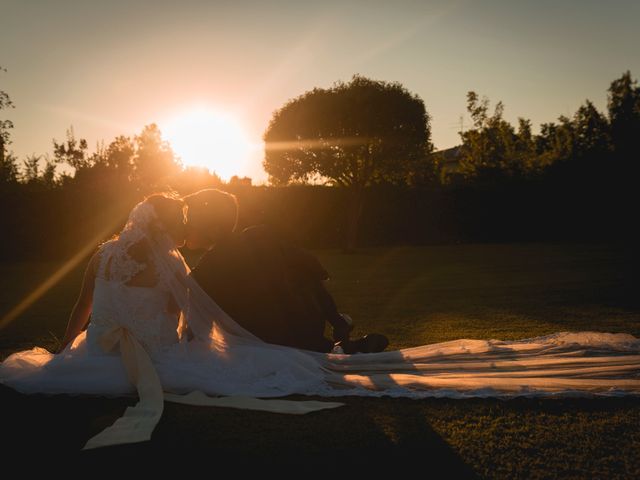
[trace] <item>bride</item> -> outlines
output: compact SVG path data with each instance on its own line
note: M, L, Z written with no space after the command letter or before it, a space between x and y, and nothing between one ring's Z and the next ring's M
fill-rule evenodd
M515 341L464 339L391 351L351 354L323 353L264 342L230 318L196 283L178 248L185 244L184 202L167 194L154 194L134 206L120 234L99 246L87 266L79 298L74 306L60 351L54 354L41 347L13 353L0 364L0 382L23 393L88 394L107 396L137 396L140 401L113 424L88 441L84 449L148 440L162 414L164 400L200 405L225 406L298 414L346 405L340 402L291 401L268 398L298 394L336 397L349 395L421 398L430 397L494 397L571 395L604 396L640 393L640 339L624 333L568 332Z

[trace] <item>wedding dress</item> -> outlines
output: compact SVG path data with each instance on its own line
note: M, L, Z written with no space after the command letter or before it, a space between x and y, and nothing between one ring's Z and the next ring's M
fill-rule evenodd
M115 423L88 441L84 449L148 440L163 411L163 400L191 404L256 409L282 413L303 413L346 405L341 402L273 400L291 394L315 395L324 397L359 396L382 396L415 398L440 397L589 396L640 395L640 339L625 333L567 332L514 341L462 339L386 352L347 354L321 353L266 343L231 319L189 276L190 269L168 235L159 228L152 205L143 201L134 208L119 238L105 243L99 249L100 260L95 283L91 320L87 328L57 355L39 347L11 354L0 366L0 382L23 393L90 394L111 397L132 395L141 398L136 407L129 407ZM142 240L148 244L157 281L154 287L129 286L128 281L149 265L132 260L128 247ZM170 313L166 307L172 297L181 309L180 316ZM187 325L193 334L192 340L185 334Z

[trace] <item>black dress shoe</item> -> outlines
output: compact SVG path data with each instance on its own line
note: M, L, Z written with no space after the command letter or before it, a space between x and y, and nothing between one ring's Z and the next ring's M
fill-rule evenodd
M389 343L388 339L385 335L374 333L365 335L365 336L355 340L344 340L336 343L335 345L341 347L345 354L359 353L372 353L381 352L385 350Z

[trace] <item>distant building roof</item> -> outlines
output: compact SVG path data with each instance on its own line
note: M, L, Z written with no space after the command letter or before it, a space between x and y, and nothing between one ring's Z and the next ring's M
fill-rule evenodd
M434 152L437 155L441 156L443 161L442 166L445 171L454 171L458 170L459 164L459 158L462 145L452 147Z

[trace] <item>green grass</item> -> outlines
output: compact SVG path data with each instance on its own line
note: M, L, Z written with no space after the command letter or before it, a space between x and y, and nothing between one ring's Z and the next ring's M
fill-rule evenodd
M166 403L164 415L149 442L85 452L92 456L133 456L178 450L189 446L224 459L241 458L253 465L259 461L282 466L295 459L307 463L314 473L335 475L344 459L360 460L393 458L400 473L403 460L419 463L427 475L444 467L447 476L494 478L637 478L640 474L640 406L635 399L423 399L342 397L348 406L299 416L219 408L206 408ZM342 312L350 313L356 324L354 337L374 330L389 336L390 350L461 338L519 339L566 330L626 332L640 337L640 299L631 251L604 245L574 244L478 244L472 245L378 248L366 248L354 255L345 255L333 250L314 251L331 274L328 286ZM58 450L62 455L78 450L89 437L113 422L133 400L34 395L26 396L2 387L3 426L18 418L29 425L29 433L18 427L11 431L17 444ZM83 274L80 266L9 326L0 332L0 358L4 359L9 353L36 345L53 348L62 335ZM56 269L56 264L24 263L1 266L0 314L6 311ZM49 433L57 432L57 441L52 444ZM290 399L310 399L299 394Z

